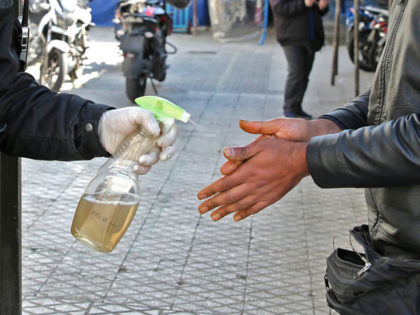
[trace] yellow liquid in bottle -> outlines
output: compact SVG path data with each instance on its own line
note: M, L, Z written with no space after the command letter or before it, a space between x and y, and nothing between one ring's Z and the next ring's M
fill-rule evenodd
M97 200L93 195L83 195L80 200L76 210L71 229L71 232L75 238L89 247L102 252L109 252L114 249L128 228L136 212L139 203L138 198L134 198L135 202L129 201L124 202L114 197L112 201L106 200Z

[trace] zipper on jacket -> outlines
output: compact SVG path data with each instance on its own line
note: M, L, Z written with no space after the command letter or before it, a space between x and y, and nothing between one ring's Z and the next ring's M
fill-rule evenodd
M408 1L400 0L398 5L401 5L398 15L395 21L394 26L390 35L387 39L386 51L384 51L384 57L382 63L380 78L381 86L380 92L382 96L381 98L380 96L379 113L376 119L376 123L380 125L383 121L383 117L385 109L386 92L387 88L388 81L387 76L390 70L390 66L391 62L390 61L393 54L395 39L400 26L401 21Z
M372 266L370 262L367 262L365 266L361 269L354 275L354 279L358 279L360 277L372 267L370 266Z

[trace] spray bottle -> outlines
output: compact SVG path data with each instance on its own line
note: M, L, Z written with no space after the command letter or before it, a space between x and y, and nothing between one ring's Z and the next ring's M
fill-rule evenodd
M142 155L149 153L155 148L157 139L151 135L140 126L137 130L123 139L114 153L99 169L95 177L90 181L80 199L72 223L71 232L75 238L90 248L103 252L111 252L116 246L132 222L140 201L141 191L140 181L137 174L132 170L137 163L137 159ZM190 115L180 107L163 98L152 96L146 96L135 99L136 103L143 108L152 111L158 121L164 122L164 126L169 126L173 124L175 119L185 123L189 121Z

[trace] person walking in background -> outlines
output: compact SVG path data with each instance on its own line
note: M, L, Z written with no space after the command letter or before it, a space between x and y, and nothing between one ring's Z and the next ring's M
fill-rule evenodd
M310 119L313 117L302 110L302 102L308 85L310 72L314 61L315 53L320 50L324 43L324 33L322 21L322 17L328 12L328 0L269 0L273 13L277 40L282 47L288 63L288 73L284 95L284 104L283 109L285 117Z

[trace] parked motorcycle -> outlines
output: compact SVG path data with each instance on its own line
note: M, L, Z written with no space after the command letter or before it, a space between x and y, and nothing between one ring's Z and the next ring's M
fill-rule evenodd
M45 45L39 32L39 26L43 17L49 12L50 7L47 0L30 0L29 5L29 23L30 33L28 49L27 65L29 66L33 65L41 60L43 49Z
M359 53L358 60L360 69L367 71L375 71L384 46L387 29L388 19L388 10L371 6L362 6L359 10L359 24L358 28L359 32ZM351 61L354 62L354 18L355 12L353 7L347 11L346 21L347 29L347 48Z
M372 26L373 30L372 31L369 39L371 42L371 48L369 52L369 63L375 70L384 49L386 38L388 31L388 27L389 11L387 10L377 9L377 13L373 22L372 21Z
M122 50L124 59L122 68L124 76L126 77L126 95L133 103L136 98L145 94L147 79L150 78L153 86L153 79L160 81L165 81L168 66L166 63L167 55L176 53L176 47L166 42L166 37L172 33L172 18L166 11L166 0L128 0L119 2L114 19L116 39L120 41L120 49ZM174 49L169 53L166 48L167 44Z
M42 2L42 17L39 21L35 36L32 36L31 47L29 53L30 64L41 61L39 83L45 85L55 91L59 91L68 73L73 83L77 78L77 70L81 67L82 63L85 58L85 53L88 46L87 32L92 24L91 19L90 8L86 7L80 7L77 0L49 0L47 1L33 1L36 2Z

